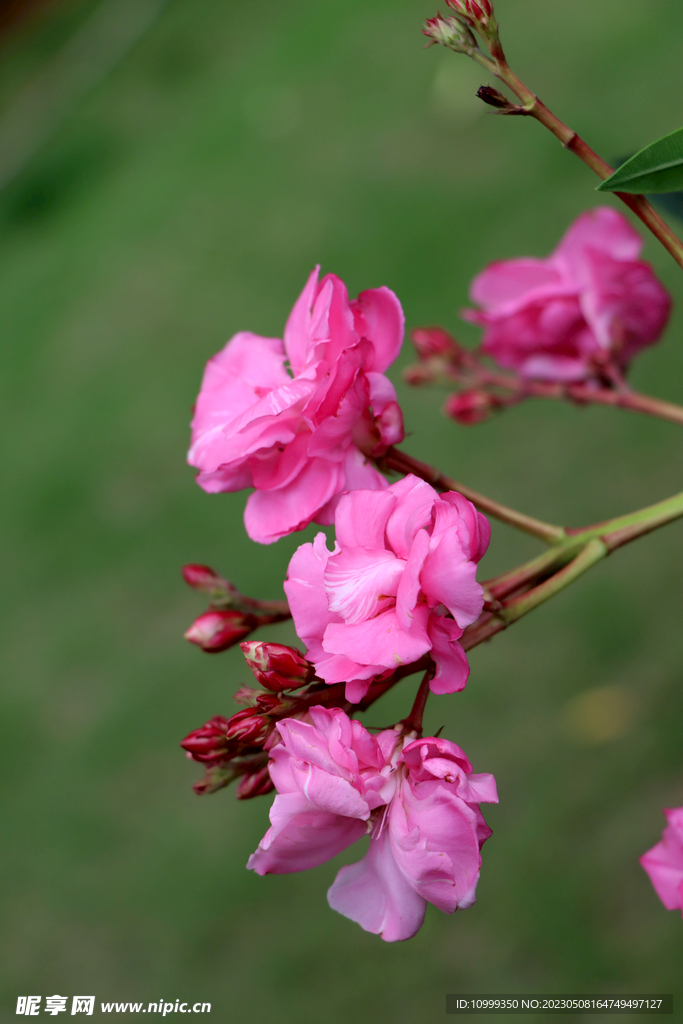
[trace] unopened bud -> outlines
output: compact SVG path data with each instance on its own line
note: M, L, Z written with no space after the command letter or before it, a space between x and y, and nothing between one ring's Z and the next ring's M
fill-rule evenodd
M285 689L297 688L310 681L314 675L314 668L297 649L284 645L275 643L251 641L240 643L248 665L261 685L275 693Z
M196 619L184 635L187 640L195 644L208 653L217 653L227 649L240 641L257 627L259 621L253 616L242 612L213 610L205 613Z
M244 685L239 688L234 695L233 699L239 704L245 705L247 707L256 707L256 699L260 692L260 691L254 688Z
M412 386L420 386L434 382L434 373L425 364L414 364L405 368L402 375L405 382Z
M255 709L249 708L239 712L229 718L226 732L227 738L238 742L246 746L257 746L261 744L271 727L271 721Z
M269 715L282 710L284 705L280 697L274 693L266 692L260 692L256 698L256 707L262 712Z
M182 567L181 572L186 583L195 590L215 596L225 597L233 595L235 590L231 584L209 567L201 564L189 564Z
M258 771L243 776L237 788L236 795L238 799L249 799L257 796L264 795L274 790L274 785L269 774L267 766Z
M230 744L227 733L229 726L229 721L221 716L215 716L203 726L192 731L180 744L194 760L207 763L223 759L228 751Z
M482 390L472 389L451 395L447 400L444 407L445 414L462 425L467 426L483 422L491 417L501 407L501 401L497 397Z
M240 772L232 767L227 767L220 765L216 765L208 767L204 777L193 785L194 792L198 795L211 794L227 786L239 776Z
M490 20L493 14L493 7L489 0L446 0L446 3L455 11L473 22L478 26L487 27Z
M486 104L495 108L504 113L518 113L525 112L520 106L512 103L502 92L495 88L487 85L479 88L476 95Z
M452 359L457 356L460 351L460 346L450 333L440 327L431 327L429 328L417 328L412 331L410 337L418 354L421 359L428 359L434 356L442 356Z
M468 53L477 48L476 40L469 26L466 22L454 17L443 17L437 14L435 18L427 19L422 31L430 40L429 45L439 44L447 47L455 51Z

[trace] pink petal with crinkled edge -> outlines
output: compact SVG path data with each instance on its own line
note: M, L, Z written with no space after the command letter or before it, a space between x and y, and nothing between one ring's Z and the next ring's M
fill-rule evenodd
M421 575L422 590L431 608L444 604L459 625L464 628L476 620L483 609L483 589L476 581L476 564L468 558L463 549L458 533L459 516L456 509L446 502L436 501L434 505L435 523L430 546L430 551L425 560Z
M477 510L473 504L457 491L450 491L439 496L441 500L453 506L457 511L461 524L458 528L459 537L468 557L475 562L479 562L488 549L491 533L491 525L484 515ZM462 532L463 525L467 531L468 537L468 544L464 543Z
M269 449L251 458L253 486L260 490L271 490L288 486L306 466L309 460L308 455L308 442L311 436L307 431L295 436L291 442L282 449L275 447Z
M372 289L361 292L358 297L351 305L355 317L356 329L359 334L372 342L374 353L367 365L367 370L383 372L395 361L400 352L404 335L405 319L401 305L396 295L388 288L384 286L377 289Z
M334 366L341 356L345 349L353 348L360 340L354 328L354 318L349 303L347 290L344 282L334 274L328 274L321 280L312 311L311 324L311 344L309 352L309 363L325 362L329 368Z
M386 524L397 500L393 488L379 492L367 490L356 490L342 495L337 508L335 526L337 541L341 549L362 547L372 549L385 548L384 535Z
M609 255L592 248L586 251L586 262L589 284L579 299L586 319L603 349L608 350L614 345L624 344L624 357L630 357L643 347L659 339L667 323L671 308L671 299L648 265L642 262L616 260ZM617 359L622 354L617 347Z
M375 491L388 489L389 485L386 479L365 457L354 445L347 452L342 463L344 474L344 484L342 490L346 492L354 490L368 490ZM324 525L333 525L337 518L337 508L342 495L337 494L325 505L315 517L314 522Z
M315 662L326 657L322 647L322 637L330 622L342 622L341 618L329 611L324 585L324 570L331 553L327 547L327 540L324 533L319 532L312 543L301 544L290 560L286 579L283 585L289 604L297 634L306 645L309 658Z
M284 332L284 348L292 368L292 372L297 375L302 371L308 360L310 337L311 312L318 288L318 278L321 266L316 266L309 276L305 286L294 306L287 321Z
M470 298L488 312L505 313L517 308L520 302L526 300L530 292L534 292L538 289L554 288L561 284L561 277L556 269L543 260L531 258L492 262L473 280L470 290Z
M642 239L623 215L609 207L598 207L579 216L569 228L550 258L550 262L565 278L582 286L587 283L586 277L587 269L585 263L586 250L590 248L601 250L617 260L637 260L643 245Z
M284 757L283 751L292 763L300 762L317 768L334 776L339 776L350 782L354 779L358 771L358 763L356 755L347 747L342 747L343 755L338 760L330 750L329 739L316 725L294 719L286 719L276 724L282 740L273 750L273 757ZM300 787L300 779L296 778L296 785Z
M431 525L433 504L439 494L428 484L412 474L408 475L390 487L397 500L396 507L387 521L386 534L388 545L400 558L408 559L417 531Z
M334 415L327 416L315 429L309 441L308 450L310 456L321 455L341 461L344 457L348 448L353 444L352 434L354 426L362 414L368 403L368 392L366 380L358 376L341 398Z
M459 769L468 774L472 772L472 766L465 752L455 743L442 737L425 737L413 741L404 747L401 754L401 759L406 765L410 773L410 779L417 782L433 780L431 773L424 769L425 761L434 758L445 758L453 762Z
M417 604L421 589L420 574L430 546L430 537L426 530L420 529L415 536L409 556L399 583L396 598L396 611L398 622L402 628L409 629L413 620L414 610Z
M394 554L383 549L353 548L346 547L328 560L324 575L324 580L329 609L342 617L346 623L351 624L367 620L386 608L388 603L392 606L406 563L396 558Z
M386 668L394 668L417 661L430 649L431 645L426 629L429 612L426 606L420 605L415 610L412 627L409 631L401 629L394 610L388 610L370 620L351 625L341 624L332 624L327 627L323 640L323 649L332 654L343 654L358 661L360 665L379 664Z
M233 337L223 350L209 360L206 366L191 425L192 437L188 458L190 464L209 473L233 456L225 454L225 428L229 427L260 402L264 392L277 389L292 382L284 366L284 354L281 340L266 338L246 332L241 332Z
M446 913L453 913L458 907L467 908L474 903L481 862L481 858L476 828L476 815L470 807L452 793L447 785L428 785L430 792L420 799L420 786L415 790L406 780L391 805L389 813L389 827L394 858L403 875L418 894Z
M323 651L320 657L313 657L309 651L308 658L314 662L317 675L330 685L351 680L365 684L364 696L370 681L375 676L384 672L386 667L379 665L361 665L345 655L329 654Z
M428 631L431 644L431 656L436 666L435 674L430 683L430 691L436 695L457 692L464 688L468 680L470 669L466 654L458 641L464 631L454 620L433 614L429 618Z
M321 812L311 808L292 817L288 824L275 836L271 836L273 829L269 830L256 851L248 860L247 867L260 875L271 873L291 873L316 867L335 856L366 834L366 823L360 819ZM278 796L275 800L285 799Z
M367 855L359 862L341 868L327 895L330 907L357 923L365 930L374 934L380 934L383 939L390 942L408 939L415 935L422 925L426 906L425 900L416 893L396 865L393 855L386 826L376 838L371 839Z
M349 781L309 763L294 760L292 766L292 775L304 796L319 810L334 814L366 820L370 817L371 808L356 787Z
M316 458L309 461L294 480L285 487L267 491L255 491L247 500L244 516L245 527L250 538L260 543L269 544L286 535L307 526L318 512L340 488L343 482L343 474L337 464Z
M214 472L199 472L196 477L196 481L203 490L208 493L234 492L252 486L252 476L249 457L241 461L219 466Z

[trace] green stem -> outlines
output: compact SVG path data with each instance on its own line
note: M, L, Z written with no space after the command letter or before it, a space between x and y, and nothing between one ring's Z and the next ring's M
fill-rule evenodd
M603 180L611 176L613 169L586 144L584 140L551 112L521 81L509 66L501 48L497 48L495 54L496 76L508 86L521 102L522 106L519 112L535 118L555 135L566 149L574 153ZM683 243L659 215L644 196L617 192L613 193L638 216L683 269Z
M563 544L567 536L564 529L524 514L491 499L447 476L427 464L423 463L397 448L392 447L384 454L380 464L384 469L413 474L424 480L440 491L454 490L460 493L469 500L481 511L492 516L509 525L553 545Z

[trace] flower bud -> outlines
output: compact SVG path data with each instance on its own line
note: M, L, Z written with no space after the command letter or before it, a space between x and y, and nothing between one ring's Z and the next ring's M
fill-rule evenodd
M238 742L246 746L256 746L262 743L271 727L271 722L267 717L253 708L248 708L238 712L229 719L226 731L227 738Z
M247 799L266 794L273 791L274 787L267 766L258 771L243 776L237 788L236 795L238 799Z
M269 715L282 710L284 706L279 696L273 693L267 692L262 692L257 695L256 700L256 707L262 712Z
M476 95L486 104L503 111L508 112L519 112L521 108L514 105L499 89L486 85L479 88Z
M254 616L236 611L230 611L210 610L197 618L184 635L187 640L195 644L208 653L217 653L227 649L241 640L258 626L258 621Z
M218 764L208 767L204 777L193 784L194 792L198 795L211 794L227 786L239 776L240 772L231 767Z
M412 386L419 386L434 382L434 372L424 364L417 363L404 368L402 376L406 383Z
M441 15L426 20L422 33L429 37L431 41L428 45L440 44L452 49L457 52L466 52L471 51L477 47L476 40L468 24L454 17L443 18Z
M455 339L444 329L440 327L431 327L429 328L417 328L412 331L410 336L418 355L422 359L427 359L434 356L441 356L451 359L458 356L460 347Z
M231 584L209 567L201 564L189 564L182 567L181 572L186 583L195 590L215 596L226 597L235 592Z
M314 674L314 668L297 649L280 644L251 641L240 643L248 665L261 685L275 693L285 689L297 688L310 681Z
M215 716L203 726L192 731L180 744L195 761L209 763L223 759L229 751L230 743L227 734L229 723L227 719L221 716Z
M455 11L473 22L478 26L487 27L490 20L493 14L493 7L489 0L446 0L446 3Z
M445 414L460 424L466 426L472 425L486 421L499 409L502 403L499 398L482 390L474 389L453 394L447 400L444 406Z

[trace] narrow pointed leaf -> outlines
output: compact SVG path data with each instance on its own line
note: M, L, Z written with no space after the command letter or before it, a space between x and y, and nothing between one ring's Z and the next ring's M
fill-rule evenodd
M646 193L664 193L677 191L683 189L683 127L647 146L628 160L609 177L598 186L598 191L607 192L621 192L637 194Z

